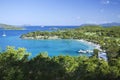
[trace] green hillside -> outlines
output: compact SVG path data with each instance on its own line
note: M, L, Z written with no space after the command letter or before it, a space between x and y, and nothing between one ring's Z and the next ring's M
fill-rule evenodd
M0 29L9 30L22 30L23 28L11 25L5 24L0 24Z

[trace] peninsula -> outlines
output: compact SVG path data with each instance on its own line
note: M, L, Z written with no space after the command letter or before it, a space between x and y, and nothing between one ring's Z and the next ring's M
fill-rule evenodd
M21 27L14 26L12 25L4 24L0 24L0 29L7 30L23 30L23 28Z

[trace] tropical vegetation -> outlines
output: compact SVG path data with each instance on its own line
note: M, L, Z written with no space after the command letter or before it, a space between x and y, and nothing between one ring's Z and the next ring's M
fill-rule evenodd
M36 56L37 57L29 58L29 54L24 48L20 48L16 49L13 47L8 46L6 50L0 53L0 80L120 80L120 57L116 58L112 64L110 64L107 62L103 60L98 59L95 55L90 57L90 58L83 56L78 56L74 57L70 56L58 56L50 57L46 54L48 53L41 53Z
M105 51L107 53L108 61L103 60L98 58L98 51L96 48L93 53L94 53L91 57L79 56L57 56L49 57L47 53L43 52L44 53L40 53L35 57L30 58L30 53L27 52L26 49L22 48L15 49L17 48L8 46L6 49L6 50L0 52L0 80L120 80L120 27L116 27L104 28L100 26L86 26L81 28L73 29L59 30L52 32L43 32L39 31L31 32L30 33L21 35L21 38L24 39L26 38L31 39L28 37L32 37L32 39L38 39L40 38L37 36L42 36L42 39L49 39L49 37L56 36L57 36L58 39L82 39L99 44L101 45L101 49Z

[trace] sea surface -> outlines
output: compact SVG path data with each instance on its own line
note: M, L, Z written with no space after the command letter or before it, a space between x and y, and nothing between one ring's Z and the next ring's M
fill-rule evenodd
M16 48L23 47L21 48L26 48L27 50L27 52L31 53L31 57L35 57L37 55L42 52L47 52L49 56L67 55L74 56L79 56L83 55L85 56L89 56L93 55L89 53L85 54L83 53L81 54L77 52L81 49L86 50L93 50L94 48L95 47L86 43L80 42L76 40L61 39L57 40L25 40L20 38L20 35L30 32L38 30L43 31L51 31L54 29L46 28L41 27L43 28L41 29L39 29L34 27L34 29L27 27L26 30L0 30L0 50L3 51L6 49L6 46L14 46ZM6 35L5 37L1 35L3 35L4 32Z

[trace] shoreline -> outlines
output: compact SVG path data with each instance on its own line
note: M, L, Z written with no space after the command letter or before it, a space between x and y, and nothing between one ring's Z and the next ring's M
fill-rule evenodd
M104 51L99 47L102 47L98 44L96 44L92 42L87 41L87 40L82 39L78 39L75 41L83 42L87 44L91 45L95 48L93 49L98 49L100 51Z
M36 36L36 38L32 37L22 37L22 39L30 39L34 40L32 39L41 40L48 39L53 40L60 39L62 39L57 36L48 36L50 37L46 36ZM101 46L100 45L93 42L88 41L84 39L71 39L73 40L80 41L78 42L83 42L94 47L94 49L98 49L100 51L104 51L100 48Z

